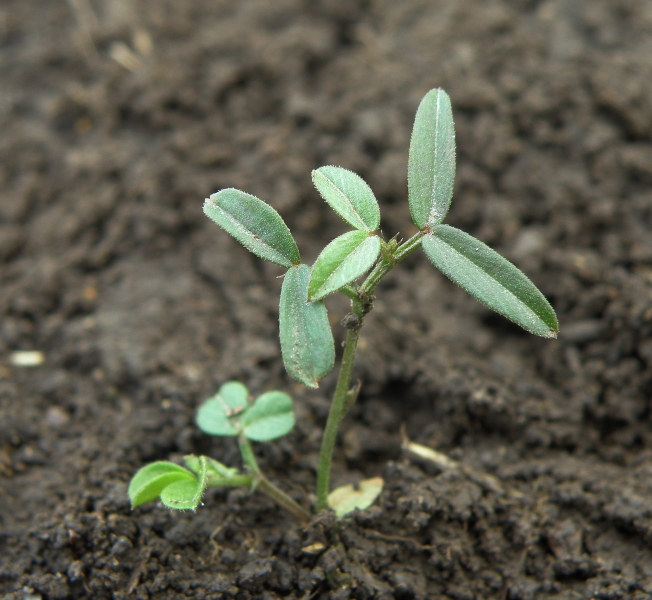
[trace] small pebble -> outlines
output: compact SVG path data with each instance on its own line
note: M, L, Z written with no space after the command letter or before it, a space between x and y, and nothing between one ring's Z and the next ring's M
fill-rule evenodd
M46 422L51 426L56 428L67 424L70 419L70 415L66 411L61 408L57 406L53 406L47 409L46 416Z
M46 357L42 351L15 351L10 354L9 360L12 365L20 367L34 367L42 365Z

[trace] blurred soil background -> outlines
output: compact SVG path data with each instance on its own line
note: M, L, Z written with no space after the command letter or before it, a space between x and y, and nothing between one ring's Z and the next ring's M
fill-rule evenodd
M185 0L31 0L3 0L0 8L0 592L9 600L234 598L523 600L644 599L652 594L652 3L644 0ZM310 169L333 163L358 172L371 184L380 202L385 236L414 234L406 200L406 163L412 119L421 96L438 85L452 97L457 130L458 162L455 197L447 222L471 232L515 262L544 292L558 311L562 330L557 342L533 338L492 313L450 283L418 252L384 281L364 332L355 374L364 382L360 401L345 422L334 473L334 485L381 474L387 483L378 505L337 526L328 515L300 528L264 497L239 490L210 492L196 514L170 512L153 503L131 512L126 493L129 477L147 461L207 452L228 464L239 464L233 440L208 439L193 426L196 407L227 379L240 379L255 393L276 388L294 393L299 425L285 440L257 446L261 463L273 480L307 506L313 499L316 458L334 376L309 392L284 375L277 338L278 269L256 259L202 215L202 199L222 187L239 187L270 202L290 224L307 264L345 226L311 188ZM445 452L465 468L445 471L401 454L400 425L413 440ZM28 368L15 363L18 351L42 352L43 363ZM345 302L328 301L338 339Z

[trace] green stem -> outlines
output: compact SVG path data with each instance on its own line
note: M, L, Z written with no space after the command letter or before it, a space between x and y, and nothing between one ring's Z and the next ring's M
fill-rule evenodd
M311 518L311 514L288 495L266 478L261 471L254 454L251 442L243 434L239 434L238 440L241 453L244 462L254 475L249 478L249 486L258 489L277 503L296 519L301 522L308 522Z
M330 488L330 474L333 454L339 426L346 413L347 398L349 389L355 355L360 333L360 326L349 330L347 336L338 379L323 436L319 459L317 486L317 512L328 508L328 496Z
M242 432L238 437L238 441L241 454L243 461L253 474L257 474L262 473L256 459L251 442Z
M354 286L350 285L346 285L339 289L339 291L345 295L353 301L357 298L357 290Z
M251 487L254 481L254 477L247 475L236 475L228 478L217 476L212 476L208 475L206 482L206 488L233 487Z
M300 505L284 492L270 481L262 474L262 473L258 475L257 486L258 489L281 506L292 516L298 521L304 523L309 522L312 518L311 513Z
M425 233L420 231L398 247L390 257L376 264L354 297L348 288L345 293L351 300L352 313L357 317L357 322L349 326L345 344L337 382L322 440L320 452L317 479L317 512L328 508L328 496L330 489L330 475L334 450L340 425L344 417L354 403L357 392L354 396L350 392L352 372L361 329L365 316L372 308L371 297L375 289L384 276L396 265L421 245L421 239Z

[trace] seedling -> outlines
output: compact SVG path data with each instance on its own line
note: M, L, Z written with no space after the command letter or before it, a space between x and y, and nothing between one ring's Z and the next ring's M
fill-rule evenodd
M337 291L351 300L351 311L341 322L348 329L336 386L322 440L317 477L317 512L332 506L340 517L354 508L365 508L373 502L383 484L376 479L363 482L358 490L346 486L330 492L330 471L339 425L357 399L359 386L351 387L352 371L359 337L366 315L372 310L375 289L388 272L420 246L435 267L481 302L533 334L554 339L559 329L555 312L543 295L521 271L478 239L443 222L451 203L455 170L455 134L450 99L442 89L433 89L423 98L418 109L411 138L408 166L408 201L411 217L419 231L404 242L395 237L386 242L378 233L381 212L373 192L361 177L341 167L325 166L312 172L313 183L323 198L352 229L328 243L312 267L301 263L300 253L288 227L276 211L260 199L234 188L220 190L204 202L204 213L254 254L287 269L283 279L279 311L281 353L286 370L295 379L313 389L334 368L335 348L324 299ZM287 433L294 423L290 398L279 391L261 395L250 407L246 402L247 392L243 385L231 381L199 409L198 426L208 434L237 436L247 472L242 473L204 456L185 459L189 470L167 462L154 463L140 470L131 482L130 495L134 506L158 497L171 508L196 508L205 487L233 485L258 486L301 519L307 513L261 475L248 440L269 441Z
M167 461L158 461L141 468L130 482L128 492L133 508L158 497L167 508L196 510L206 489L216 487L240 487L257 488L275 500L300 520L306 520L311 516L307 511L268 480L261 472L252 449L251 441L270 441L285 435L293 428L295 421L291 397L280 391L265 392L250 405L248 389L236 380L223 384L217 394L205 402L198 411L197 424L202 431L211 435L237 437L242 458L247 470L243 472L226 466L210 457L189 455L185 457L186 468Z

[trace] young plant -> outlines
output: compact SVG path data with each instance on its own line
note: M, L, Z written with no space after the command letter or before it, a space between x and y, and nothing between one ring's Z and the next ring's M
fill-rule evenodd
M395 237L386 242L377 233L380 223L379 206L371 189L361 177L341 167L325 166L312 172L313 183L323 198L353 229L328 243L311 267L301 263L299 251L290 231L278 213L262 200L237 189L224 189L210 196L204 203L205 214L256 255L287 269L283 280L279 310L281 352L286 369L292 377L309 387L316 388L319 381L334 367L335 349L324 298L335 292L343 293L351 300L351 312L341 320L347 331L337 383L322 439L317 476L317 512L332 506L340 516L355 507L364 508L370 505L381 489L377 479L364 482L358 490L343 488L330 492L330 471L339 425L355 402L359 389L351 386L352 371L361 329L367 314L372 310L375 289L387 273L416 249L422 247L430 261L448 277L485 305L532 333L547 338L556 338L558 322L554 311L543 295L521 271L486 245L465 232L443 223L451 203L455 170L455 134L450 99L442 89L433 89L422 99L416 115L410 146L408 166L408 203L412 219L419 231L404 242ZM131 486L145 469L152 468L152 481L158 481L143 497L149 500L159 494L164 503L171 505L162 485L183 487L188 477L193 477L195 488L230 481L231 475L216 474L219 470L210 458L189 465L194 474L170 463L153 463L170 469L161 475L163 467L150 465L137 474ZM202 415L210 401L200 411L199 426L209 433L224 435L228 427L207 427ZM246 426L242 416L237 435L246 440ZM243 451L243 458L252 473L260 473L250 460ZM222 421L233 418L226 413Z
M206 489L217 487L238 487L257 488L277 502L299 520L307 520L311 516L308 512L268 480L261 472L254 455L251 441L270 441L285 435L293 428L295 421L291 397L280 391L267 392L258 397L250 405L248 389L238 381L230 381L222 385L217 394L205 402L199 409L196 423L202 431L211 435L237 437L242 459L248 471L242 472L235 468L230 468L209 457L192 455L183 457L188 469L167 461L158 461L141 468L131 480L128 491L133 508L158 497L164 505L170 508L196 510Z

